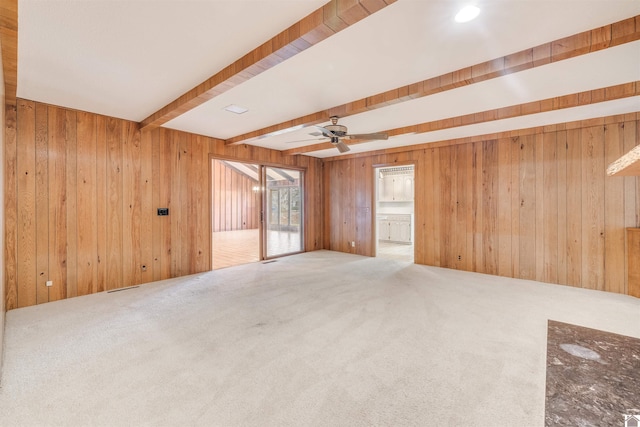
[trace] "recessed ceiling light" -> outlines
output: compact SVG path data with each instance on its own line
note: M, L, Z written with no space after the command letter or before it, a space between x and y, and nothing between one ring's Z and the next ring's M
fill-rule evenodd
M480 11L478 7L471 5L467 5L458 12L455 17L455 21L459 23L463 23L468 22L474 19L479 15Z
M239 106L234 104L231 104L231 105L224 107L224 110L238 114L242 114L248 111L248 109L244 107Z

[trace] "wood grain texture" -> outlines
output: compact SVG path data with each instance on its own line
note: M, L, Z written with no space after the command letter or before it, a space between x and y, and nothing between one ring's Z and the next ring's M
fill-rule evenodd
M529 134L519 131L484 140L467 142L452 141L450 145L433 144L409 151L355 156L325 162L325 234L330 249L351 252L344 244L353 236L352 223L359 223L363 212L352 209L350 199L362 204L371 192L374 165L394 164L399 159L413 159L416 165L415 238L417 263L541 281L627 294L624 265L633 261L625 261L624 228L638 225L639 192L636 177L605 177L606 161L638 142L637 114L602 118L596 121L569 123L530 130ZM357 235L359 244L368 247L375 234L371 231L368 241ZM354 166L358 169L355 175L350 172Z
M67 255L66 260L67 270L66 293L66 297L74 297L78 295L78 269L77 265L78 261L78 242L77 244L78 230L77 191L77 166L78 162L77 141L77 112L73 110L64 110L64 120L65 128L64 139L66 151L66 163L67 167L66 180L66 203L67 211L66 213L67 225L66 229L67 233L66 241Z
M48 194L47 187L49 179L48 174L48 113L47 106L42 104L36 104L35 112L36 114L35 118L36 170L36 242L37 274L36 295L38 304L49 301L49 290L45 283L48 279L49 267L48 251L49 233L49 215Z
M640 39L640 28L636 28L635 22L637 17L636 17L580 33L542 45L451 72L364 98L302 116L260 129L230 138L225 143L236 144L246 142L273 132L286 130L298 126L312 126L328 121L330 116L335 115L346 117L393 104L431 95L510 74L564 60ZM416 128L420 128L419 132L425 132L427 127L438 125L442 128L452 127L456 123L470 124L494 118L505 118L540 112L540 108L558 109L571 107L576 100L589 100L589 102L600 102L606 99L592 98L589 92L581 95L573 94L552 99L551 102L535 102L479 114L474 118L473 114L427 124L408 126L404 133L416 132ZM610 96L616 97L631 96L624 94L623 87L631 89L632 83L609 90ZM331 147L327 144L317 144L313 151ZM377 130L395 135L392 130L383 130Z
M257 229L259 224L260 198L260 193L253 191L253 187L258 186L259 181L229 166L222 160L215 159L213 163L214 188L220 189L214 196L214 209L213 232L252 229ZM235 222L231 221L227 222L227 218L239 218ZM231 182L227 184L225 176L231 177ZM241 196L234 200L231 196L235 194Z
M18 113L17 130L19 134L30 135L26 140L18 142L17 151L17 192L19 196L17 203L17 240L18 244L17 261L17 280L18 284L25 282L36 283L36 169L35 154L36 150L35 137L35 103L21 100L17 105ZM25 289L18 288L18 306L26 306L36 304L37 299L36 292L36 285Z
M4 153L5 159L4 193L4 211L5 225L4 229L5 237L5 246L4 250L5 264L5 310L17 308L18 304L18 299L17 295L18 291L17 270L18 265L17 256L18 247L17 236L18 227L17 210L17 130L16 126L17 116L17 109L15 105L5 105L5 148Z
M5 105L16 106L17 78L18 28L18 0L2 0L0 3L0 42L2 50L2 58L5 93Z
M629 267L628 274L628 294L640 298L640 262L637 261L640 259L640 228L628 228L626 233L627 237L627 243L628 253L627 258Z
M97 292L97 267L98 263L97 228L97 190L98 186L96 182L97 157L96 134L96 116L88 113L77 112L77 155L78 159L77 168L77 239L78 251L77 255L78 263L78 295L85 295Z
M141 128L155 128L184 113L200 105L288 59L383 8L396 0L387 0L383 2L366 1L366 6L358 0L330 0L326 5L318 9L212 76L200 84L145 119L141 123Z
M323 233L322 161L308 157L294 158L272 150L246 146L226 147L222 141L165 129L142 132L134 122L19 99L19 108L7 106L5 136L5 211L6 307L10 309L205 271L211 268L210 156L240 161L262 163L305 170L305 237L308 251L323 248ZM159 217L155 213L158 207L170 207L170 216ZM53 280L53 287L46 288L46 280Z

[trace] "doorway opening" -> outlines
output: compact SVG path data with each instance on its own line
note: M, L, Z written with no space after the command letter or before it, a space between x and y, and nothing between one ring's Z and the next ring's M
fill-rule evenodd
M404 166L384 167L375 168L376 196L376 256L401 261L414 262L414 206L415 168L413 164Z
M212 159L211 170L212 187L211 208L212 230L212 269L234 266L303 251L303 171L217 159Z
M260 213L261 209L260 180L260 165L213 159L212 166L212 269L216 269L259 261L261 257L260 250Z

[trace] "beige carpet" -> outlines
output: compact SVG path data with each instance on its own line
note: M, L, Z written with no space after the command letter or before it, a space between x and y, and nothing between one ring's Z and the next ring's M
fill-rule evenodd
M546 338L548 318L640 338L640 300L630 297L323 251L282 258L269 264L255 263L143 286L115 293L104 293L8 312L7 317L5 360L0 397L0 425L209 426L363 426L367 425L410 426L538 426L544 424Z

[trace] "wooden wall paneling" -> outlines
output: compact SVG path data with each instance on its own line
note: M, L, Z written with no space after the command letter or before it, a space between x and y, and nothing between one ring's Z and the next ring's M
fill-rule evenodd
M499 216L498 211L498 202L499 192L498 188L499 176L499 153L498 142L495 140L486 141L480 148L484 149L482 156L483 162L482 167L483 173L482 190L482 199L480 208L483 212L482 233L482 259L483 267L482 272L488 274L498 274L499 258L499 248L498 225Z
M230 217L230 230L237 230L239 222L238 219L239 211L233 207L239 206L239 202L238 197L239 192L234 190L239 188L240 182L239 175L233 170L229 169L230 179L230 186L225 190L228 192L230 199L229 213Z
M66 191L67 201L67 289L66 294L67 298L77 296L78 260L77 239L78 229L77 206L77 120L76 111L72 110L64 110L65 120L65 140L67 155Z
M35 104L35 123L36 177L36 219L35 223L36 235L36 262L37 266L36 289L36 296L37 304L44 303L49 301L49 288L45 285L49 277L49 199L48 184L49 180L48 173L48 110L46 105L38 103Z
M416 166L414 174L414 262L420 264L429 264L433 265L434 260L433 251L433 218L432 210L433 206L433 151L425 149L419 151L416 161Z
M309 170L314 172L306 181L307 188L313 196L310 198L314 201L312 208L307 209L307 215L306 217L309 222L313 222L314 226L308 229L314 235L307 235L307 242L313 241L315 245L308 250L317 250L325 248L324 243L324 236L326 232L324 220L325 215L318 215L319 212L324 212L324 206L327 201L323 194L325 182L323 177L324 163L321 159L310 159L311 166Z
M78 280L77 291L78 295L86 295L97 292L97 260L98 256L97 239L97 181L96 172L97 168L96 125L96 115L83 112L77 112L77 256Z
M155 131L160 133L159 147L161 152L160 157L160 185L159 189L160 195L160 207L165 207L169 209L169 215L160 217L162 239L161 240L161 257L160 261L161 275L161 279L166 279L172 277L172 256L172 223L173 215L178 203L174 205L172 195L172 175L175 151L173 143L170 137L170 131L163 129Z
M460 230L466 230L466 233L459 240L459 253L463 255L460 262L461 268L467 271L471 271L473 267L473 223L472 218L473 214L472 210L473 186L473 162L472 156L473 144L466 144L457 146L458 158L458 162L461 167L458 171L457 178L457 195L459 203L458 206L458 223L461 227Z
M106 138L107 146L107 174L106 178L107 186L107 218L106 222L107 236L107 252L106 256L107 270L106 290L112 290L123 286L123 175L123 146L122 142L123 128L122 121L112 118L107 118Z
M140 242L139 269L140 275L138 283L147 283L153 281L155 276L155 267L154 244L157 238L154 234L154 221L157 216L153 204L154 193L153 178L154 155L150 139L143 138L143 134L138 130L136 124L136 137L139 142L140 176L140 199L139 208L140 226L139 230Z
M174 141L174 161L172 165L171 181L172 189L172 200L175 201L173 212L173 217L171 223L172 245L172 277L176 277L181 276L187 273L183 263L187 259L183 256L187 245L186 238L189 234L183 233L186 229L184 222L184 208L187 202L186 184L188 186L186 174L187 170L185 166L187 159L188 148L187 135L182 133L172 132L172 137Z
M453 260L457 255L454 248L454 236L453 229L456 223L454 217L456 209L455 206L456 202L455 198L452 194L452 189L456 181L451 171L457 166L453 160L453 149L456 147L443 147L439 149L439 163L440 173L438 181L440 182L440 227L440 254L441 260L440 265L447 268L456 266Z
M535 250L534 256L535 262L535 280L544 281L544 221L545 213L544 196L546 189L544 185L544 137L542 133L535 133L534 138L535 174ZM552 212L550 216L554 216Z
M190 256L192 251L193 241L193 236L190 232L189 225L192 220L189 216L191 199L190 199L189 186L193 184L189 181L192 157L192 135L188 134L181 134L180 137L180 185L179 189L181 202L180 207L179 236L180 256L178 272L180 276L191 273L190 266Z
M48 188L49 198L49 279L53 282L53 286L49 289L49 302L67 298L67 196L67 181L66 177L67 171L67 156L65 135L66 131L66 116L63 110L49 106L48 111L48 121L49 151L48 164L49 184Z
M36 189L35 114L35 105L32 101L19 100L17 104L18 111L17 122L18 134L24 135L17 147L17 192L19 196L17 203L18 221L17 235L18 247L17 259L18 307L24 307L37 304L36 285L37 264L36 255Z
M139 143L134 136L129 122L123 122L122 131L122 189L123 201L122 206L123 210L122 217L122 257L123 261L122 282L122 287L128 287L138 283L140 276L139 249L140 237L140 220L139 216L140 210L139 206L140 200L140 180Z
M18 307L17 256L17 250L18 246L17 237L18 220L17 213L17 176L18 172L17 165L17 106L5 105L5 148L4 157L5 165L4 188L4 213L5 225L4 229L5 237L5 246L4 250L5 264L5 309L10 310Z
M567 253L566 261L567 269L567 284L580 287L582 283L582 194L582 154L581 133L579 129L571 129L566 131L567 169L567 183L566 187L567 213L566 217L567 243L566 249Z
M305 166L309 174L306 188L315 206L323 206L322 186L316 181L322 178L322 159L283 157L280 153L255 147L239 146L227 151L221 141L164 129L141 133L133 122L28 101L20 100L20 111L7 107L5 159L7 167L5 208L6 214L6 300L8 309L196 272L210 269L210 196L207 192L211 149L236 155L239 161L260 162L264 159L296 167ZM316 248L323 248L323 219L312 208L305 232ZM237 179L243 197L236 199L254 209L253 183L242 177ZM170 216L157 218L156 207L170 207ZM235 224L241 226L256 225L238 216ZM348 221L353 226L355 212L352 208ZM46 288L46 280L54 281L53 287Z
M331 246L331 250L334 250L346 252L346 245L344 245L345 235L344 228L345 228L342 205L339 202L343 201L344 193L343 186L347 185L345 169L347 168L348 162L338 162L332 169L331 180L329 187L331 191L330 200L332 200L331 209L331 221L332 225Z
M441 163L441 149L437 148L433 148L433 188L432 192L433 198L433 206L432 210L433 214L433 227L434 231L433 236L434 266L442 266L442 259L443 255L441 251L442 221L442 200ZM417 182L416 187L420 186Z
M520 137L511 138L511 197L511 247L512 255L511 255L513 278L521 278L520 267L520 213L522 202L520 193L521 189L520 178L521 161L520 160L522 151Z
M346 208L343 212L344 233L343 242L348 252L356 253L356 248L351 246L351 242L356 240L356 208L355 204L356 184L355 180L356 172L356 162L354 158L346 161L348 166L347 168L345 193L343 196L347 200Z
M161 280L162 276L161 266L162 254L162 217L157 215L157 209L165 206L161 206L161 182L160 169L161 161L160 132L151 132L141 131L142 147L149 146L151 154L151 187L152 197L151 201L152 205L148 213L151 215L152 233L153 237L152 242L152 256L153 268L152 272L153 276L152 280L155 281Z
M171 159L171 167L168 182L171 188L171 197L172 207L170 211L171 218L169 222L170 226L171 239L170 260L171 264L170 277L176 277L181 275L181 269L180 258L181 256L180 229L181 209L183 202L181 198L181 180L180 176L181 172L181 161L182 149L184 149L184 145L181 140L183 139L182 135L172 131L167 134L171 137L172 142L168 146Z
M438 244L434 248L433 261L427 264L492 273L491 268L498 274L589 287L587 275L593 275L593 267L585 267L585 263L594 264L608 278L609 256L619 264L623 261L615 249L608 255L609 246L598 247L598 237L603 240L611 227L608 212L612 212L633 226L637 218L638 187L636 177L629 184L623 177L618 190L609 195L608 187L614 184L604 181L605 149L611 138L625 148L621 138L603 133L599 136L593 134L606 123L621 123L618 133L629 133L630 145L638 141L637 119L614 117L581 123L555 125L501 136L495 141L471 141L453 146L443 145L433 150L432 180L427 174L417 171L416 212L430 211L427 200L433 199L433 223ZM357 156L325 162L326 198L333 206L327 210L329 244L333 250L350 251L340 246L349 232L344 229L346 219L354 220L354 214L341 216L350 192L355 190L356 204L360 203L358 194L364 185L359 175L349 177L350 160L357 166L370 157L373 164L387 164L414 158L421 167L428 168L429 161L426 147L403 153ZM429 258L427 221L416 216L416 242L416 263ZM591 182L585 182L584 171L594 171ZM457 258L461 252L472 264L467 264ZM588 238L596 241L595 250L589 249ZM622 292L621 288L607 285L604 289ZM480 209L480 216L473 216ZM622 274L618 267L615 274Z
M609 177L605 175L604 180L604 234L605 242L604 252L605 290L620 293L625 293L625 232L624 209L620 209L624 204L624 177ZM604 134L605 164L609 164L624 154L624 123L617 123L606 126Z
M108 195L107 163L108 155L107 132L107 117L100 115L96 115L96 193L96 222L97 256L96 260L97 265L96 272L96 292L104 292L107 288L108 240L107 233L107 222L109 206Z
M200 235L209 236L209 217L207 207L208 197L205 196L209 190L209 185L207 181L208 173L208 169L205 170L208 157L208 153L203 154L201 149L204 144L200 141L200 137L193 135L191 137L190 166L188 173L189 205L189 214L186 223L189 227L190 240L189 255L189 272L194 273L205 271L204 260L204 249L205 239L200 239Z
M535 146L536 140L535 135L528 135L519 137L520 147L520 198L519 221L520 225L519 240L519 277L523 279L536 279L536 273L535 245L536 233L536 169Z
M640 220L637 216L640 215L640 196L637 196L637 191L640 191L640 181L637 177L631 176L626 176L617 179L622 179L624 183L624 224L625 228L631 228L640 227ZM640 128L637 121L630 120L623 123L622 139L625 153L634 148L640 141L640 136L636 134L640 132ZM625 278L627 278L629 269L628 258L625 256ZM624 293L628 295L629 285L625 279L625 289ZM627 250L627 245L624 249Z
M582 230L583 241L582 248L582 287L593 289L604 290L604 180L606 166L604 160L604 126L594 126L581 129L582 134L581 138L583 149L582 174L583 189L582 208L583 215Z
M221 212L220 208L221 204L221 191L218 191L218 188L221 184L221 165L219 160L212 159L212 189L211 189L213 201L212 204L212 213L213 217L212 232L216 232L220 231L221 227Z
M354 183L357 187L355 190L355 207L356 211L355 226L355 253L366 256L373 256L374 252L372 245L374 243L375 226L373 214L373 205L375 202L374 187L374 174L371 156L359 159L355 159Z
M484 272L483 251L483 243L484 237L482 233L483 227L483 218L484 214L483 209L484 186L483 151L484 141L479 141L470 144L471 152L472 166L470 170L471 174L470 178L471 182L472 196L470 203L472 215L470 227L471 245L470 244L473 259L471 261L471 271Z
M233 185L233 177L231 169L224 167L224 176L223 180L224 190L224 230L228 231L233 229L232 212L233 211L232 194L230 190Z
M537 174L538 178L537 182L544 190L542 197L542 205L536 204L536 218L542 218L542 228L537 236L536 251L540 253L543 268L542 275L539 280L555 284L558 280L558 190L559 186L558 173L557 132L550 132L542 135L542 160L538 159L542 170L538 169Z
M498 238L497 247L498 259L497 274L506 277L513 277L512 250L512 175L511 164L512 152L511 154L512 142L508 139L496 140L498 160L497 200L498 208Z
M557 184L557 219L556 223L557 237L557 252L557 283L567 285L567 242L568 238L567 231L567 142L567 131L563 129L556 132L556 149L557 165L556 163L557 176L556 180Z
M197 250L196 272L203 272L211 270L211 211L210 207L211 203L211 186L209 156L209 145L206 137L197 137L200 160L200 166L199 187L197 196L199 199L198 222L197 244L198 252Z
M332 212L334 204L331 199L332 172L334 168L334 162L329 163L323 163L323 172L322 176L323 181L322 190L324 202L323 229L323 247L326 249L331 249L332 241L332 234L336 224L331 220L333 219Z
M190 274L196 271L196 238L198 223L198 210L197 189L202 183L198 182L200 165L199 162L199 152L196 154L196 148L197 143L195 135L188 135L186 139L188 147L184 159L188 167L184 170L185 182L183 189L186 199L183 210L183 222L186 232L186 243L183 247L183 262L185 270Z

